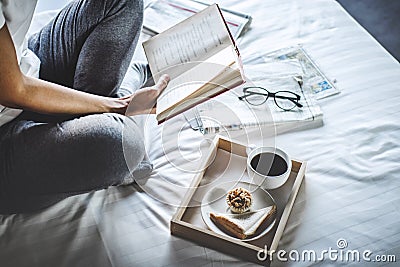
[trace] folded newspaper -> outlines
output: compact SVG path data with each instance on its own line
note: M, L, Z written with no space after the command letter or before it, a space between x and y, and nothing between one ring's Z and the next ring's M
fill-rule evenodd
M319 93L333 94L338 92L306 54L302 47L297 46L283 49L262 55L258 54L248 58L244 63L244 68L247 79L246 84L233 90L227 92L201 105L185 114L186 118L194 129L198 129L205 134L209 134L244 129L248 127L274 126L283 129L281 132L302 128L302 125L322 124L323 113L316 100ZM238 99L243 93L243 87L260 86L271 92L282 91L282 90L295 92L301 96L300 102L303 107L285 111L277 107L272 96L261 106L254 106ZM302 81L302 87L298 82L299 76Z
M194 0L157 0L149 3L144 10L143 32L151 36L155 35L164 31L187 18L209 6L209 4ZM235 38L237 38L247 30L251 23L252 19L250 15L227 9L222 6L221 11L226 21L230 31Z

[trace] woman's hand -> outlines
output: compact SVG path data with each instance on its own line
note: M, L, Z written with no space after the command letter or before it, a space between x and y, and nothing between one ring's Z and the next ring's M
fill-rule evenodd
M156 101L161 92L166 88L170 79L168 75L163 75L154 86L140 89L133 94L129 96L123 98L117 99L123 103L124 108L121 109L117 112L124 114L128 116L143 114L155 113L155 109Z

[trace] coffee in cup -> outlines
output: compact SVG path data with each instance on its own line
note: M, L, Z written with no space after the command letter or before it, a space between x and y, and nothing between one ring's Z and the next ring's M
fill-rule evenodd
M269 189L274 189L279 187L283 185L289 177L292 166L290 158L285 152L277 148L271 147L259 147L253 149L248 152L247 167L248 174L253 183L257 184L264 188Z

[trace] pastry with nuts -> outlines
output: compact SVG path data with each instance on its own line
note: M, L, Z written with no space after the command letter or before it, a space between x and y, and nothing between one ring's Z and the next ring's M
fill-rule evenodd
M240 187L233 189L228 192L226 198L227 203L230 208L231 211L235 213L243 213L249 210L252 204L252 197L251 193L247 190L241 187Z

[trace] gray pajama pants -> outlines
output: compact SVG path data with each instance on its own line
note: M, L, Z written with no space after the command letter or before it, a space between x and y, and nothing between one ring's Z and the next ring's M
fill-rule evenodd
M68 196L121 184L143 160L145 153L142 131L134 119L116 114L99 114L72 118L42 115L24 111L19 117L0 128L0 213L16 213L37 210L50 205ZM88 0L72 2L59 13L57 17L29 40L29 47L41 60L40 78L93 94L109 96L119 96L132 93L146 78L145 68L130 64L138 39L142 23L143 5L141 0ZM136 81L125 81L129 88L120 89L127 69L132 72L137 71Z

